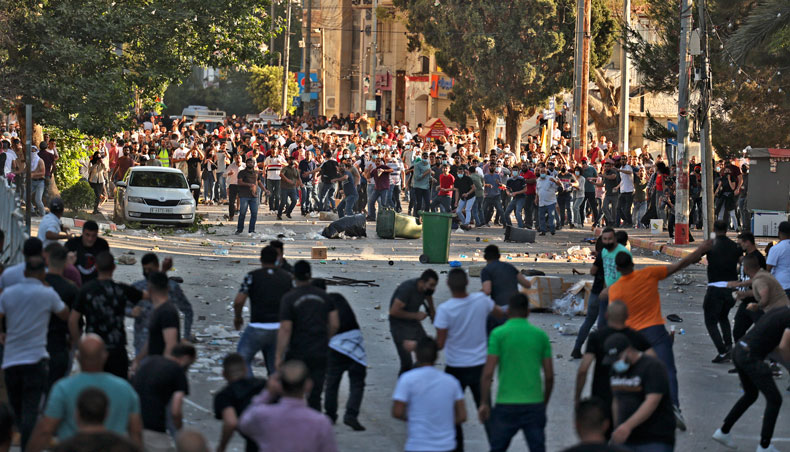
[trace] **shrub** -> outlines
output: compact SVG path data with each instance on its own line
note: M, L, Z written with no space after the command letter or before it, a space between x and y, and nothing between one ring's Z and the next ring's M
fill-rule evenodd
M92 153L91 149L95 148L99 141L76 131L65 131L60 129L48 127L45 130L50 136L58 141L57 150L58 148L59 159L56 163L55 181L59 190L63 191L69 188L81 179L80 172L81 165L89 158Z
M66 209L76 212L94 207L95 195L93 190L89 183L85 179L79 178L76 183L61 192L61 197L64 203Z

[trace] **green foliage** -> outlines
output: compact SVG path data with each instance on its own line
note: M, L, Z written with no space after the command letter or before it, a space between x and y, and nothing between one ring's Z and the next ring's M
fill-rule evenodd
M0 73L0 108L9 111L21 103L33 103L36 122L69 130L79 130L96 136L117 130L127 124L132 112L134 98L138 97L143 108L150 108L168 85L188 76L193 66L220 67L242 67L262 61L266 58L261 49L268 41L270 33L269 0L230 1L226 0L183 0L175 2L164 0L129 1L91 0L44 0L36 2L22 2L15 0L0 0Z
M89 158L92 153L91 149L95 148L98 144L97 140L91 138L77 131L66 131L56 128L48 128L47 131L51 137L56 139L58 143L57 147L58 151L59 159L56 164L55 181L57 186L61 191L70 188L81 179L80 172L80 167Z
M71 211L76 212L91 208L93 207L95 200L95 193L86 179L80 179L68 188L61 191L61 198L64 202L65 208Z
M282 67L274 66L253 66L249 73L249 82L247 86L247 91L252 98L254 105L260 110L271 108L279 112L282 107L282 82L283 72ZM288 96L289 100L298 93L299 86L293 73L289 73L288 82ZM293 113L296 108L289 105L289 112Z
M652 116L648 110L647 115L648 125L647 130L643 133L643 137L652 141L661 142L667 139L676 138L676 134L674 131L670 131L665 125L661 123Z
M184 107L191 105L204 105L210 108L225 111L229 114L243 115L249 113L255 113L259 112L253 104L250 96L246 89L249 81L249 72L228 70L222 72L216 86L203 88L202 81L194 74L180 85L171 84L165 92L163 99L167 107L164 112L165 115L180 115Z

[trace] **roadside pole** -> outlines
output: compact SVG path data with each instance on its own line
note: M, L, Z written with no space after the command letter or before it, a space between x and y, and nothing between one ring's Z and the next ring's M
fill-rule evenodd
M689 217L688 213L689 203L689 186L688 149L689 145L688 130L689 79L688 74L689 43L692 17L690 4L690 0L682 0L680 13L681 21L679 61L680 61L678 115L678 131L677 135L678 147L676 163L676 190L674 239L676 245L684 245L689 243Z
M701 56L701 67L700 72L702 77L700 103L701 120L700 135L700 156L702 171L702 201L703 231L705 231L705 238L709 238L713 231L714 213L713 190L713 173L710 110L710 104L712 83L708 58L709 52L707 34L706 9L706 0L697 0L698 4L700 26L699 28Z
M288 80L289 74L290 52L290 38L291 16L291 0L286 0L287 5L286 8L286 31L284 39L284 58L282 84L282 106L281 117L286 117L288 110Z

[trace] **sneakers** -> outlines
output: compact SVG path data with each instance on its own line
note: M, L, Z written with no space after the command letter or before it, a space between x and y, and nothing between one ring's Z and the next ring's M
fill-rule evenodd
M673 409L676 421L676 428L682 431L686 431L687 430L687 426L686 425L685 420L679 408L680 407L674 406Z
M758 445L756 451L757 452L781 452L771 444L766 448L761 447L763 446Z
M719 363L723 363L727 362L731 360L731 354L728 350L728 352L721 354L719 354L710 362L718 364Z
M724 434L720 428L715 431L716 432L712 435L712 439L723 445L728 448L733 449L737 448L731 434L732 433Z

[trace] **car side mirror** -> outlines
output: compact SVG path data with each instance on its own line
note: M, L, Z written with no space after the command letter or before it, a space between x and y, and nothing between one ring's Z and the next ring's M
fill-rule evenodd
M200 188L200 186L196 184L192 184L191 186L190 184L190 190L199 190Z
M127 187L127 183L123 181L118 181L114 184L118 187Z

